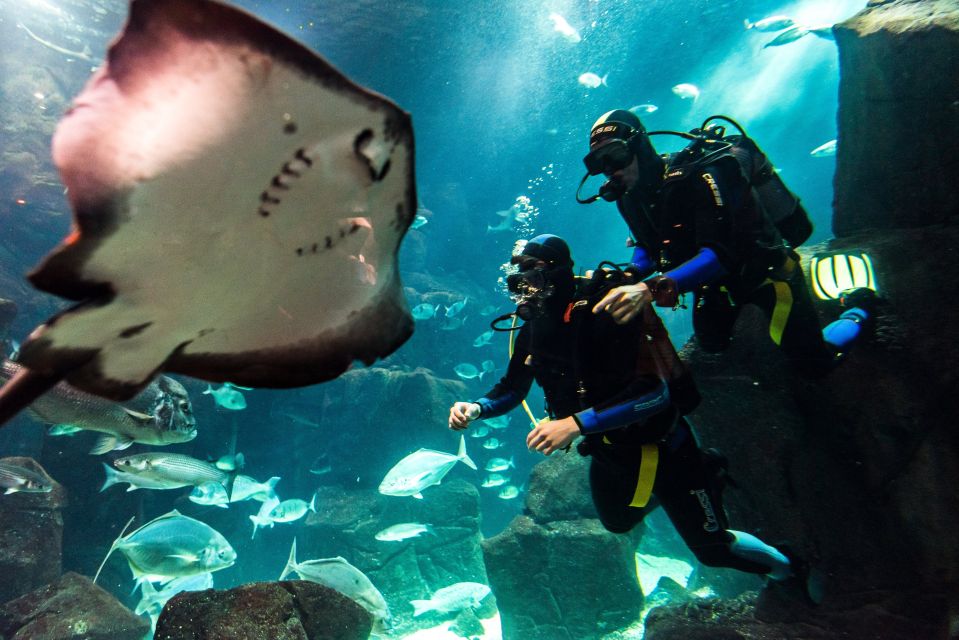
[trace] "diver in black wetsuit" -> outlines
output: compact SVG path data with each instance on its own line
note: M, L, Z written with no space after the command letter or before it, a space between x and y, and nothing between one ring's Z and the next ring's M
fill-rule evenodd
M616 292L599 304L619 321L627 320L651 299L657 306L676 307L682 293L694 292L693 326L699 344L705 351L718 352L728 347L737 314L744 304L757 304L770 319L770 335L802 374L815 378L829 372L873 323L877 298L873 290L861 287L844 292L840 299L844 312L822 331L797 256L775 225L768 219L740 162L732 153L716 153L696 163L683 153L659 156L638 117L628 110L613 110L600 117L591 130L589 154L583 159L589 175L605 174L608 179L597 196L578 201L614 200L636 243L631 261L644 278L657 271L661 274Z
M575 281L568 245L559 237L546 234L532 239L512 262L520 267L507 281L519 304L517 314L527 322L520 328L506 374L485 396L473 402L456 402L450 410L449 425L452 430L464 430L473 419L500 416L522 403L534 380L544 389L550 419L538 424L527 437L528 448L548 455L569 446L578 435L586 436L577 449L591 457L590 488L601 522L607 530L622 533L634 528L653 507L661 505L688 546L703 564L768 575L777 581L791 578L803 565L750 534L729 529L721 497L724 470L717 455L701 451L684 415L694 408L700 396L672 346L665 328L650 306L627 322L617 324L609 314L592 312L593 306L608 288L602 280L622 273L600 269L584 286Z

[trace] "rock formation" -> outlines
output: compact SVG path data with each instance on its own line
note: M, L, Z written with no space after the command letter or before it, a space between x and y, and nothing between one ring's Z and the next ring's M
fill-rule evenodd
M500 610L504 640L588 640L628 626L637 619L643 604L643 596L636 577L635 551L639 534L625 535L609 533L596 519L589 494L585 460L573 453L566 456L556 456L537 465L531 478L526 515L517 516L503 532L483 542L483 548L488 575Z
M141 640L150 629L150 624L146 619L135 615L123 606L110 594L85 577L74 573L67 573L52 583L0 606L0 638L42 640L82 639L87 640Z
M280 640L363 640L369 637L372 626L371 616L359 605L333 589L307 581L283 581L249 584L224 591L210 590L178 593L167 603L157 623L156 640L234 640L242 638Z
M11 600L58 579L61 574L61 548L63 533L63 521L61 511L66 506L66 490L52 479L53 489L50 493L29 493L19 492L0 496L0 577L0 603ZM45 470L31 458L11 457L3 458L3 462L20 466L49 478Z

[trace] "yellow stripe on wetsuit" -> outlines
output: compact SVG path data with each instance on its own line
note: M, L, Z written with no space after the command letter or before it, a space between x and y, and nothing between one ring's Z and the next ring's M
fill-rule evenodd
M640 469L639 469L637 482L634 494L629 506L634 507L641 508L646 506L651 495L656 476L658 465L659 449L657 444L644 444L642 448Z
M767 279L763 284L772 284L774 288L776 301L771 316L769 331L771 338L776 345L780 345L793 303L793 298L790 286L785 280L777 280ZM784 279L789 277L797 265L796 260L789 255L780 270Z

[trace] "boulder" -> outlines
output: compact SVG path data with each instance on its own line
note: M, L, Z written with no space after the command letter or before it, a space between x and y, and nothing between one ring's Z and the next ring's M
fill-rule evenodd
M550 456L536 465L529 479L530 490L526 499L526 512L537 524L561 520L574 520L582 518L596 518L597 514L591 496L588 479L589 459L578 454L574 447L569 454Z
M0 602L11 600L58 579L61 573L63 525L62 510L66 504L66 489L51 479L53 490L48 493L34 493L18 492L0 496L0 521L3 525L0 529L0 575L5 576L0 582ZM44 469L30 457L7 457L0 461L23 467L50 478Z
M140 640L151 630L147 620L133 614L111 595L84 576L71 572L64 575L52 583L0 606L0 638L15 640Z
M610 533L595 519L563 520L540 524L527 516L519 516L501 533L484 541L483 547L490 584L496 597L501 616L504 640L589 640L629 625L637 619L643 607L643 596L637 580L634 553L637 541L630 536Z
M833 640L837 638L868 638L872 640L907 640L949 638L948 628L937 612L943 604L939 599L919 592L903 593L875 592L865 601L850 600L835 606L797 609L789 604L789 615L773 621L763 620L764 600L771 599L772 589L758 595L752 591L733 599L697 599L653 608L647 616L645 640L778 640L784 638L801 638L805 640Z
M834 234L841 237L867 229L886 229L920 226L942 222L959 214L959 191L954 180L959 173L959 139L954 134L959 113L959 5L953 0L871 0L863 11L835 27L840 69L837 169L835 176Z
M223 591L213 589L196 592L182 592L173 597L164 608L157 623L156 640L320 640L361 640L369 637L373 620L365 609L337 591L321 585L304 581L282 581L250 584Z

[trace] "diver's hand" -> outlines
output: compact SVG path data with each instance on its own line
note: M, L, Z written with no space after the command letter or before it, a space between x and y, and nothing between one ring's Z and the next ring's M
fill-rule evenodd
M467 428L469 423L479 417L481 410L480 406L476 403L462 402L455 402L450 410L449 423L449 428L453 430L463 430Z
M559 420L541 422L531 430L527 437L527 446L530 451L537 451L547 456L555 451L568 447L577 436L582 435L578 426L572 416Z
M617 324L625 324L635 318L652 299L652 295L646 283L642 282L636 284L619 286L611 290L594 306L593 313L608 312Z

